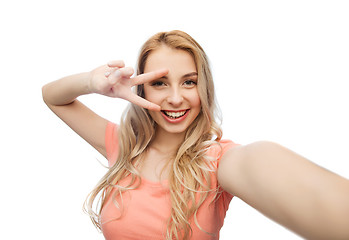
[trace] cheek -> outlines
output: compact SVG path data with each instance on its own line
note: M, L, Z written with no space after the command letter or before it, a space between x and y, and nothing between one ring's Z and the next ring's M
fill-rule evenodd
M144 95L145 99L151 102L156 104L161 105L162 102L166 99L167 95L166 91L159 91L154 89L150 87L145 87L144 90Z
M153 120L155 121L156 120L156 116L154 112L149 110L148 111L148 112L152 119Z
M191 96L189 97L191 104L192 107L201 107L201 103L199 95L197 91L195 91L195 94L191 94Z
M156 95L157 94L152 93L151 88L150 88L146 86L144 86L144 98L149 101L152 101L153 99Z
M150 93L148 94L149 95L145 94L145 99L149 101L150 102L160 105L162 101L162 99L160 95L158 94Z

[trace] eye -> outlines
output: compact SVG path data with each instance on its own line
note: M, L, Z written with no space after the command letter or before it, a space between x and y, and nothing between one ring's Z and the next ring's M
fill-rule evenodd
M190 80L185 80L184 83L184 85L188 86L192 86L197 85L197 81L195 80L194 80L188 79Z
M151 83L151 86L159 87L160 86L164 86L165 85L164 82L160 81L155 81Z

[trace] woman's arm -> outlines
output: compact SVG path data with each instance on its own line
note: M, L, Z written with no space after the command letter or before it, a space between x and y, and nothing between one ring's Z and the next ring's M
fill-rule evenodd
M42 89L43 98L48 107L70 127L98 151L106 157L105 142L105 129L108 121L99 116L76 99L78 97L85 94L96 93L111 97L122 98L136 104L149 109L156 110L160 107L141 98L134 94L131 89L135 85L141 84L153 80L167 74L167 70L162 70L145 74L132 78L133 72L133 68L125 68L123 61L114 61L106 65L101 66L89 72L72 75L47 84Z
M91 77L89 72L86 73L82 73L69 76L53 82L49 83L42 88L42 92L44 101L51 110L79 135L104 156L106 156L104 140L104 135L107 121L95 113L80 102L76 98L82 95L91 93L88 87L88 79Z
M302 236L308 239L349 239L349 180L339 176L322 168L293 152L279 145L269 142L259 142L234 148L225 153L221 160L218 171L218 179L223 189L238 197L270 218Z

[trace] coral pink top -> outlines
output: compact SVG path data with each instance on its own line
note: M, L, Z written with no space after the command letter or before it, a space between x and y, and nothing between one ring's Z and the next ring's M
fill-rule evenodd
M171 206L168 186L166 181L162 182L152 182L142 177L140 186L134 190L127 190L122 196L124 212L122 213L115 203L108 199L101 213L102 230L106 240L156 240L165 239L166 229L171 210ZM211 203L213 196L214 195L210 194L198 211L197 216L198 222L201 228L207 232L214 233L210 235L199 229L197 225L192 221L191 225L193 232L191 240L214 240L219 239L219 232L221 228L230 202L233 196L224 191L217 200ZM112 123L108 123L106 131L106 148L108 161L110 167L114 164L117 158L118 150L117 125ZM215 158L218 160L215 164L217 168L221 155L236 144L228 140L221 140L222 151L218 145L209 149L207 155ZM213 172L212 177L213 186L218 186L217 177ZM117 204L121 203L120 197L116 197ZM121 184L129 179L126 178L118 184Z

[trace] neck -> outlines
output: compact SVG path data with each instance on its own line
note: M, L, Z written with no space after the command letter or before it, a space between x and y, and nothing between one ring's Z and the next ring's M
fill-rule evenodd
M164 153L174 153L183 142L185 137L185 132L181 133L170 133L165 131L161 129L156 129L155 137L154 138L150 144L150 147L155 148Z

